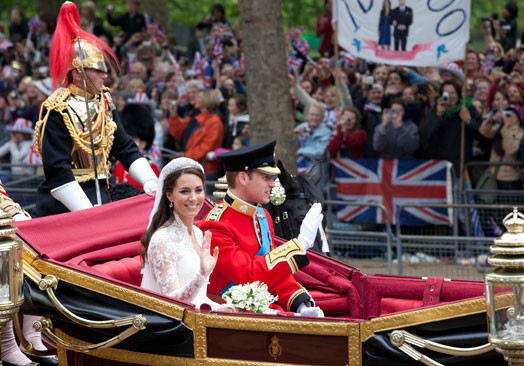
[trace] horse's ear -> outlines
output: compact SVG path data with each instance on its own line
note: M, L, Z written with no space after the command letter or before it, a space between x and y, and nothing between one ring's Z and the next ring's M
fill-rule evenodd
M285 169L281 160L278 160L277 165L281 172L279 175L279 179L282 186L289 189L294 183L292 176L288 173L286 169Z
M322 164L321 162L317 162L316 164L311 167L307 174L308 179L313 185L317 187L320 185L322 178Z

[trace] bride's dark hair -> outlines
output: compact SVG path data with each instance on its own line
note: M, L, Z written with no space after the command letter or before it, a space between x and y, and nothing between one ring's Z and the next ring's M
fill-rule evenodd
M152 236L156 230L170 220L174 218L174 208L169 207L170 202L167 198L167 192L171 192L176 185L179 178L184 174L192 174L197 176L202 180L203 186L205 183L205 176L201 169L191 167L187 168L181 169L170 174L166 177L163 184L163 188L161 193L157 192L157 193L162 195L159 203L158 208L151 221L151 224L141 239L141 242L143 246L142 257L145 263L147 255L147 250Z

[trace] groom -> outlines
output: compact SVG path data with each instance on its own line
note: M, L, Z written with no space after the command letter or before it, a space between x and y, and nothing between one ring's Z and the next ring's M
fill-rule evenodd
M305 316L323 316L322 310L314 305L313 297L293 278L293 274L310 263L305 250L312 247L323 216L320 204L313 205L304 219L298 237L278 247L274 245L274 234L272 220L267 211L258 204L268 203L276 175L281 172L275 167L274 154L275 140L266 143L244 148L219 155L223 163L229 188L225 197L208 215L200 225L202 231L210 230L212 234L211 252L217 245L221 250L208 287L208 295L221 295L232 286L257 281L266 283L272 295L278 295L278 304L286 311L296 312Z
M399 45L402 51L406 51L407 39L409 32L409 27L412 23L413 19L413 12L411 8L405 5L405 0L399 0L399 6L392 10L392 23L394 26L394 47L395 51L399 51Z

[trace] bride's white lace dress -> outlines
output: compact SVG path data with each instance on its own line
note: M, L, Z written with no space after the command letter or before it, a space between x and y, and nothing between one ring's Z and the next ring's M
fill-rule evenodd
M198 255L195 251L186 227L175 213L175 219L169 221L157 230L152 236L148 247L146 259L144 266L141 287L153 291L194 304L198 307L205 302L215 309L221 306L210 300L206 295L208 279L200 274L200 260ZM202 246L203 236L202 231L197 227L193 225L193 231L200 246Z

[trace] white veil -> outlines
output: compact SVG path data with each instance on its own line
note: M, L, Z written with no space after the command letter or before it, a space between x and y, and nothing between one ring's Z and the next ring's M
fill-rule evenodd
M150 214L149 222L148 227L150 226L155 213L157 212L162 196L163 186L165 178L170 174L182 169L191 168L195 168L200 169L204 174L204 170L201 164L189 158L184 157L180 157L172 160L163 168L161 172L159 177L157 190L155 196L155 200L153 208Z

